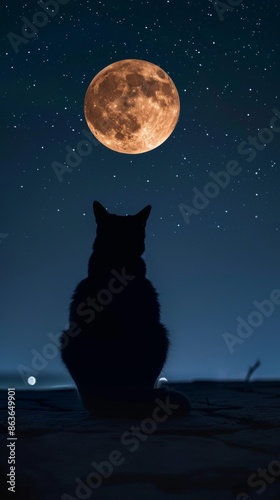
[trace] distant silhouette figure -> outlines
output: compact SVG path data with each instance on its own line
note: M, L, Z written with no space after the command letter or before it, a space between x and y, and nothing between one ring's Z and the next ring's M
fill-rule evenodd
M169 343L167 331L160 321L160 309L155 289L146 277L146 266L141 256L144 252L145 228L151 209L150 204L134 216L120 216L108 213L100 203L95 200L93 207L97 228L96 237L88 266L88 277L82 280L75 289L70 306L69 330L63 331L61 338L61 355L64 362L77 386L83 404L95 415L123 416L128 415L145 415L157 406L158 398L165 403L173 405L171 413L175 415L186 415L191 407L189 401L182 393L164 388L155 389L154 386L167 358Z
M247 374L245 378L245 382L249 382L249 381L253 374L256 370L261 364L260 360L257 360L253 366L249 367Z

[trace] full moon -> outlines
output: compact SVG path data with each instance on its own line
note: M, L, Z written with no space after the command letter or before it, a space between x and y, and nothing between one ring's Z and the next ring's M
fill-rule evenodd
M35 385L36 383L36 378L32 376L30 376L27 381L28 381L28 384L31 385Z
M111 64L98 73L91 82L85 95L84 108L85 117L90 130L97 140L110 149L120 153L137 154L150 151L161 145L172 133L178 121L180 110L180 101L178 92L172 80L165 71L150 62L134 59L126 59Z

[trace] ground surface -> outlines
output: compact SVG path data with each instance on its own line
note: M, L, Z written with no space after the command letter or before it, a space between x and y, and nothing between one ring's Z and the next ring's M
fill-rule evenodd
M250 500L258 498L265 500L280 500L280 382L225 383L197 382L189 384L179 384L175 387L186 393L192 401L193 409L190 416L179 419L172 418L163 409L156 414L166 420L160 423L154 419L149 421L133 420L112 421L108 419L92 420L81 407L75 391L16 391L16 495L7 492L6 477L2 483L1 499L18 498L25 500L72 500L76 499L127 500L174 500ZM7 391L1 391L1 470L6 475L8 471L7 424ZM105 480L101 474L109 476ZM114 465L109 464L110 458Z

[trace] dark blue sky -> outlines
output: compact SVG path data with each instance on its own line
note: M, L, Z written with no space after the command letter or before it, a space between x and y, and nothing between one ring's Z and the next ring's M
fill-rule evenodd
M168 377L185 379L201 377L233 378L245 376L248 367L259 358L262 363L256 374L260 377L279 377L279 330L280 308L274 292L275 304L267 307L268 313L250 314L258 308L253 302L269 299L273 290L280 289L279 253L280 241L279 198L280 105L279 92L279 4L275 1L246 1L219 14L211 1L155 1L81 2L70 0L45 17L36 13L43 10L36 1L24 2L16 0L4 8L0 19L2 36L1 67L2 146L0 235L1 285L1 369L12 373L22 364L38 375L32 366L35 351L41 353L50 340L48 334L58 335L67 322L70 296L78 281L86 276L88 259L95 233L91 202L98 199L111 213L134 214L148 204L153 205L147 227L145 259L149 277L159 291L163 318L170 332L172 348L164 374ZM92 153L59 180L52 167L53 161L66 162L67 147L75 148L87 129L83 109L84 96L91 79L109 63L128 58L144 59L162 67L172 78L180 94L181 112L178 124L170 138L161 146L150 152L138 155L117 154L101 145L93 147ZM233 173L225 188L206 187L214 175L231 167ZM40 376L65 372L58 355L41 370ZM29 38L18 38L27 19L31 22L34 16L36 22L48 24L39 28L32 39L33 28L29 26ZM243 327L243 338L237 335L238 324L247 317L255 327ZM239 339L230 351L225 342L225 331ZM200 200L200 210L193 199L197 190L210 196ZM186 206L196 208L187 225Z

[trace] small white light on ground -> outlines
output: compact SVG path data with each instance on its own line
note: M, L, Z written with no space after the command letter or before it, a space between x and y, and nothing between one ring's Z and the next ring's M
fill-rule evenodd
M33 386L34 385L36 384L36 378L32 376L31 375L28 379L28 384Z

